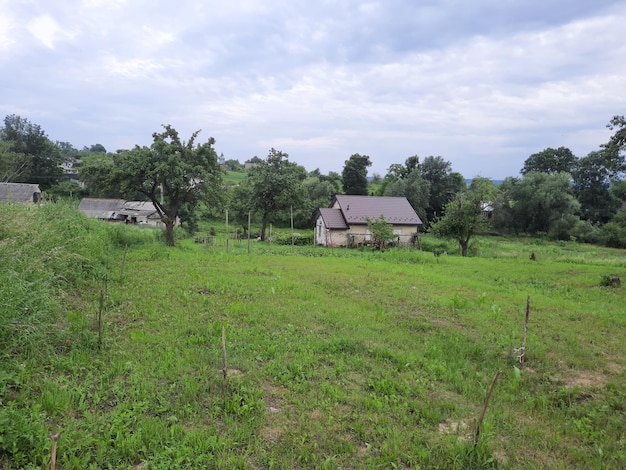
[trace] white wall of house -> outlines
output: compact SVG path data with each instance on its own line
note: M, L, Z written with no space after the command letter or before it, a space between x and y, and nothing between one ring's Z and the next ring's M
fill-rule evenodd
M371 234L366 225L353 225L347 230L328 229L324 223L323 219L321 216L316 219L315 234L315 245L340 247L343 246L356 245L369 242L371 239ZM404 246L412 244L417 231L417 227L413 225L393 225L393 232L397 239L399 244Z

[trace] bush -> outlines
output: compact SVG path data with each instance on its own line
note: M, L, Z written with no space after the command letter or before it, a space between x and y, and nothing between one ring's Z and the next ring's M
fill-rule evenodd
M314 235L313 233L302 235L298 233L293 235L293 241L294 245L299 246L309 246L314 244ZM292 235L281 235L274 238L274 243L278 245L292 245Z

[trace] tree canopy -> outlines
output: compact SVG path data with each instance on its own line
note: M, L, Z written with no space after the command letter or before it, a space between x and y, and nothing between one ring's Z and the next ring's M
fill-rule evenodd
M344 167L342 173L342 181L344 193L350 195L368 195L367 188L368 184L367 177L367 168L371 166L372 164L368 155L352 154L349 159L345 161Z
M522 176L532 172L538 172L550 174L554 174L562 172L571 173L576 164L576 156L567 147L559 147L558 149L548 148L540 152L530 155L526 160L521 171Z
M248 170L246 181L237 189L239 212L250 211L261 216L261 239L265 241L267 225L271 222L272 218L280 216L281 211L287 211L291 207L298 206L303 199L303 193L301 184L305 179L307 174L305 168L288 160L288 154L272 148L269 152L267 158L256 163L256 165Z
M165 225L166 244L171 246L175 244L174 233L174 224L184 204L193 207L202 200L209 205L219 204L221 200L221 169L217 161L217 155L213 147L215 140L210 138L204 143L196 145L196 139L200 131L194 132L187 143L181 140L177 131L171 125L164 125L164 131L160 133L153 133L153 144L149 147L139 147L113 155L113 165L105 167L111 171L111 183L119 185L121 195L140 193L153 203Z
M20 182L39 184L42 189L46 189L59 181L62 171L59 165L64 161L61 154L57 147L48 137L38 124L32 124L29 120L16 115L7 115L4 120L4 125L0 130L0 140L9 144L8 152L14 155L21 155L28 160L28 164L22 167L19 178Z
M477 185L468 189L456 193L452 199L444 205L443 211L443 215L437 218L431 226L429 231L436 236L444 238L450 238L456 240L459 244L462 256L467 257L470 239L480 230L486 227L488 222L486 217L483 213L483 206L488 197L488 193L485 191L486 185Z

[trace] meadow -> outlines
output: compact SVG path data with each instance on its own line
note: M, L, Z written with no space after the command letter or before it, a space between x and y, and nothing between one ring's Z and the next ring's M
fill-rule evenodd
M423 236L422 250L397 248L380 251L297 247L226 239L221 226L214 246L181 239L175 248L165 247L155 231L88 220L67 204L27 209L0 205L0 468L50 468L53 435L60 434L56 448L57 468L240 468L244 469L337 468L626 468L626 330L625 287L607 283L614 274L626 280L626 254L622 251L570 243L480 236L469 258L457 256L453 245ZM527 303L530 297L526 348L521 361ZM499 370L486 411L484 407L487 391ZM479 437L474 433L485 410Z

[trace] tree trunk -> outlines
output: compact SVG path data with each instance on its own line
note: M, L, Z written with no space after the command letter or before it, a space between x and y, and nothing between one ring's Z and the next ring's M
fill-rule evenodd
M168 217L164 217L165 229L165 242L167 246L175 246L174 225L174 223L175 219L172 219Z
M268 217L265 215L263 215L262 222L261 233L260 235L261 241L265 241L266 237L266 230L268 222Z
M459 240L459 243L461 247L461 253L463 257L466 257L467 256L468 248L469 243L468 240Z

